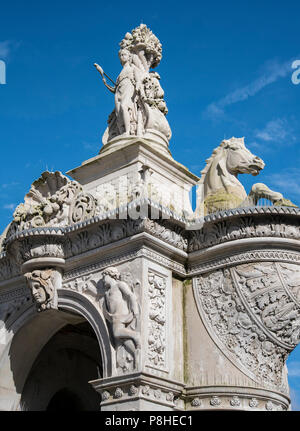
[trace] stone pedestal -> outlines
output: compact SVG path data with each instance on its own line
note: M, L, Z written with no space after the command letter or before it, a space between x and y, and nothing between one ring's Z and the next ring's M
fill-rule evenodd
M165 411L184 410L184 403L181 398L184 386L183 382L178 382L155 376L153 373L138 373L125 376L115 377L90 382L96 391L101 394L101 411Z
M191 188L198 182L199 178L190 172L186 167L175 161L169 153L162 153L149 141L143 138L127 138L128 142L119 150L106 151L95 157L83 163L80 167L70 170L67 174L83 185L85 191L97 196L104 209L113 211L117 208L121 208L119 216L123 218L136 218L149 214L141 214L134 205L127 207L128 204L139 198L144 198L158 208L163 207L166 211L163 217L168 218L171 211L172 216L184 220L193 216L190 195ZM152 219L162 217L153 208Z

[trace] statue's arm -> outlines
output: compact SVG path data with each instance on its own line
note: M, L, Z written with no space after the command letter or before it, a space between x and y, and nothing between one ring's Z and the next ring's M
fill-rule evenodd
M134 294L130 289L126 282L120 282L119 285L119 287L125 298L128 299L130 305L130 309L135 316L137 316L139 313L138 304L136 298Z
M133 72L134 73L135 87L138 94L143 98L145 96L144 93L144 89L142 83L142 79L140 74L136 68L137 67L134 67Z
M111 87L113 86L108 85L105 79L106 78L103 78L103 82L104 84L109 90L110 91L113 93L117 92L116 91L116 87Z
M138 55L139 58L143 66L145 71L147 72L148 70L148 65L146 59L144 50L139 50Z
M115 93L116 89L116 87L113 87L108 84L107 83L105 78L104 75L103 69L96 63L94 63L94 65L100 74L102 78L104 84L108 89L110 91L113 93Z

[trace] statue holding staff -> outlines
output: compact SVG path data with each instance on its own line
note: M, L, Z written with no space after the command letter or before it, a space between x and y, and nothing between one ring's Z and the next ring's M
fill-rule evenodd
M102 142L104 146L114 139L120 137L124 142L132 137L139 136L157 142L161 147L168 148L169 141L171 137L171 130L165 117L168 111L164 99L164 93L159 83L160 77L158 74L150 70L158 65L161 59L161 44L157 38L146 25L142 24L139 27L126 34L120 45L119 57L123 68L115 83L103 70L96 62L94 65L102 77L104 85L114 94L115 104L115 108L108 118L108 126L103 136ZM110 80L111 84L107 84L106 77Z
M115 112L117 125L119 133L120 134L130 135L132 131L131 123L137 120L137 110L136 101L141 84L141 75L138 71L137 67L132 64L132 54L125 48L120 50L119 57L123 68L114 86L107 84L103 70L99 65L95 63L95 67L101 74L104 84L111 92L115 94Z

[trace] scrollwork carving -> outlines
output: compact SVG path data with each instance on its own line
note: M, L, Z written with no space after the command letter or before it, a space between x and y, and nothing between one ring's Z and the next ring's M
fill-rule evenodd
M80 223L93 217L96 213L97 205L98 203L95 197L88 193L81 193L72 204L70 212L70 224Z
M246 273L252 264L238 266L233 269L218 270L197 279L195 287L195 294L200 313L211 329L215 341L220 343L223 352L248 375L263 384L286 392L287 388L287 383L283 373L283 369L286 357L291 349L286 343L281 344L279 337L277 343L274 335L258 316L267 305L259 295L255 296L261 305L261 309L255 304L248 306L249 298L244 298L242 290L245 283L241 286L236 273ZM246 289L250 289L256 282L251 281ZM252 267L252 273L258 270ZM261 272L255 275L261 276ZM266 263L267 268L271 265Z
M148 364L155 368L162 369L166 368L166 278L149 270L148 276L149 288L148 292L149 300L149 325L148 348Z
M69 210L71 203L82 190L80 184L75 181L71 181L65 176L59 172L51 172L45 171L40 178L33 183L29 192L24 198L24 202L18 206L14 213L14 225L16 225L18 230L22 230L52 225L53 226L66 226L69 222Z

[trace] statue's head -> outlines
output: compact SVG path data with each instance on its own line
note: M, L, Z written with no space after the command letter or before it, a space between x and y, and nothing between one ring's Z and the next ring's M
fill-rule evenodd
M120 274L117 268L113 267L108 267L102 272L103 278L104 283L109 281L109 279L118 280L120 280Z
M54 294L54 288L52 280L52 275L53 269L47 269L45 270L34 270L33 272L27 273L25 275L27 282L27 284L31 291L32 296L38 307L38 309L42 310L48 308L48 305L53 298Z
M122 65L124 65L126 62L131 61L132 57L132 55L128 49L124 48L119 50L119 58Z
M160 63L162 56L162 46L159 40L145 24L141 24L134 29L133 29L131 33L127 33L123 39L120 44L121 48L126 48L130 50L130 52L138 54L142 52L145 57L148 67L155 68Z
M262 159L251 153L246 147L244 143L244 138L237 138L233 137L228 140L223 140L220 146L226 153L226 166L229 172L233 174L246 173L254 175L258 175L265 165Z

